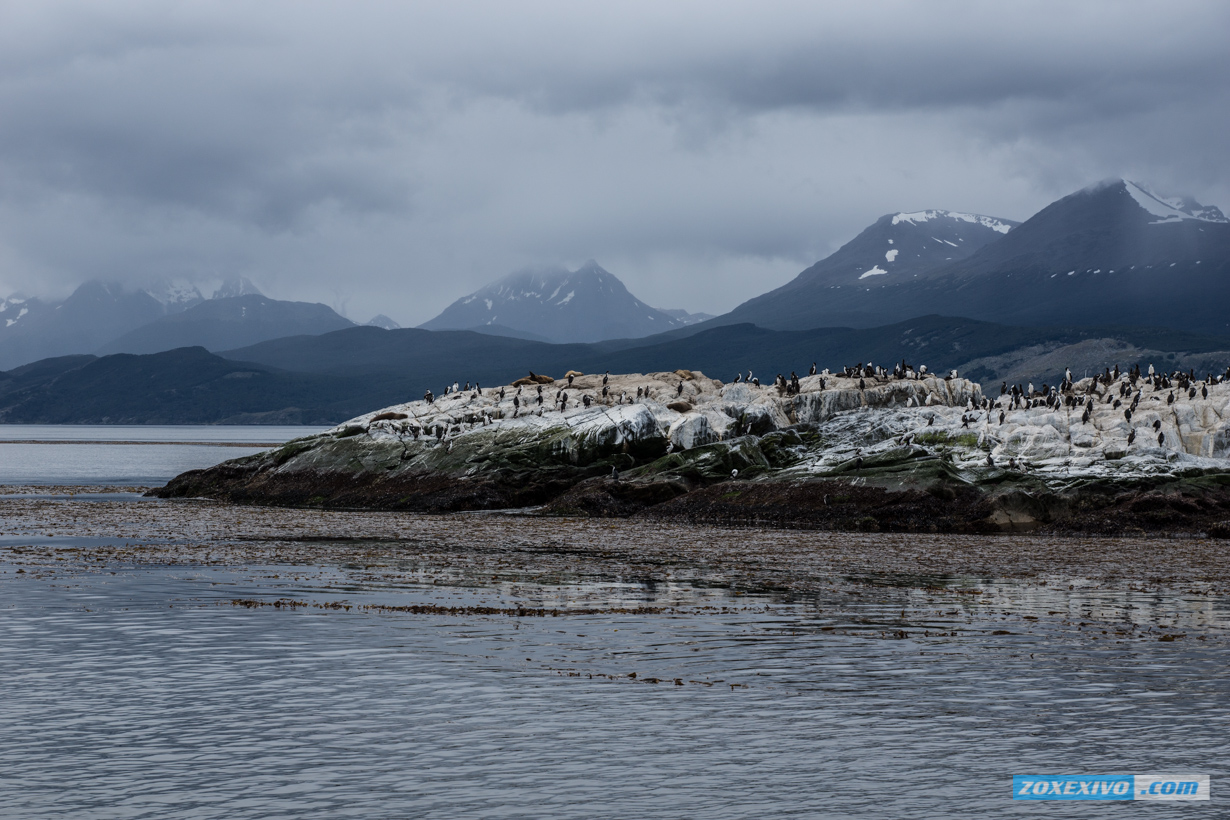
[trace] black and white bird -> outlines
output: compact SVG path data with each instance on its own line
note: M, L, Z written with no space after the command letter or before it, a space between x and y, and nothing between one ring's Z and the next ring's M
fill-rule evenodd
M739 473L738 469L732 469L730 477L731 477L731 480L736 480Z
M1136 430L1133 428L1129 433L1128 440L1127 438L1127 442L1130 446L1134 442L1136 435Z
M1164 432L1159 432L1157 440L1159 446L1163 446L1165 438Z
M604 386L608 384L609 376L609 371L606 371L606 372L603 377L602 382Z
M813 362L810 368L809 375L814 376L817 372L817 366L815 362Z

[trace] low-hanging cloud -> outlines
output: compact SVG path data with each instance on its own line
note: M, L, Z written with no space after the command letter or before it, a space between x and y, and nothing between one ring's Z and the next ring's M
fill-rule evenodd
M1218 2L1161 5L1138 3L878 3L848 9L820 4L399 4L82 2L10 5L0 12L0 288L58 294L89 278L250 276L275 296L348 303L355 319L383 311L406 323L423 322L455 298L523 264L596 258L651 304L717 312L781 283L889 210L946 207L1023 219L1054 198L1105 176L1125 174L1223 206L1230 203L1225 157L1230 123L1229 57L1220 36L1230 29L1230 7Z

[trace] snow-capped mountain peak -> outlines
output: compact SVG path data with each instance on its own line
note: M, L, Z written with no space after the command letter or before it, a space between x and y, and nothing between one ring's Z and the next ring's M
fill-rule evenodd
M401 325L389 317L383 314L377 314L365 324L368 326L372 326L381 328L387 330L401 329Z
M620 280L592 259L574 271L558 266L528 268L517 271L455 302L438 316L420 327L431 330L470 329L509 330L559 342L599 341L604 339L641 337L685 326L684 322L646 304L631 294Z
M169 312L174 312L185 309L205 300L198 288L189 281L182 279L161 279L142 289L161 304Z
M248 295L264 295L247 277L237 277L225 280L214 292L211 299L231 298Z

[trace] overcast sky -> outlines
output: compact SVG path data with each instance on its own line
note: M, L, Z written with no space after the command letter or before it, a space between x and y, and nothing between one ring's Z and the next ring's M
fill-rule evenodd
M1023 220L1052 200L1101 178L1123 175L1224 208L1230 204L1230 2L1130 2L640 3L170 2L38 2L0 3L0 291L59 296L90 277L138 283L163 275L208 280L245 274L272 296L326 302L361 322L380 311L407 325L426 321L458 297L526 264L597 260L651 305L717 313L783 283L887 212L939 207Z

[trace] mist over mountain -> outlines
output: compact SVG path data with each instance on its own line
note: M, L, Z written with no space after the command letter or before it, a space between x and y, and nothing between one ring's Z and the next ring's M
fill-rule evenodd
M241 278L224 281L207 300L193 283L166 278L136 290L113 282L89 281L78 287L69 297L59 302L11 296L0 300L0 369L9 369L40 360L70 355L125 352L149 353L196 345L215 350L236 347L279 336L327 332L354 324L324 305L275 300L264 297L250 281Z
M154 353L178 348L199 346L209 350L222 350L286 336L315 335L355 325L323 304L274 300L259 294L215 298L198 304L186 310L163 317L135 329L100 347L97 351L100 355L115 353Z
M619 338L638 338L686 326L690 322L649 306L631 294L619 279L591 260L575 271L559 268L530 269L516 272L456 301L436 317L419 327L430 330L495 328L501 327L557 342L589 342Z
M0 368L7 369L44 358L93 352L100 346L122 334L166 315L170 307L143 290L133 291L114 283L90 281L77 288L68 298L58 303L33 298L15 303L11 299L5 301L0 323Z

